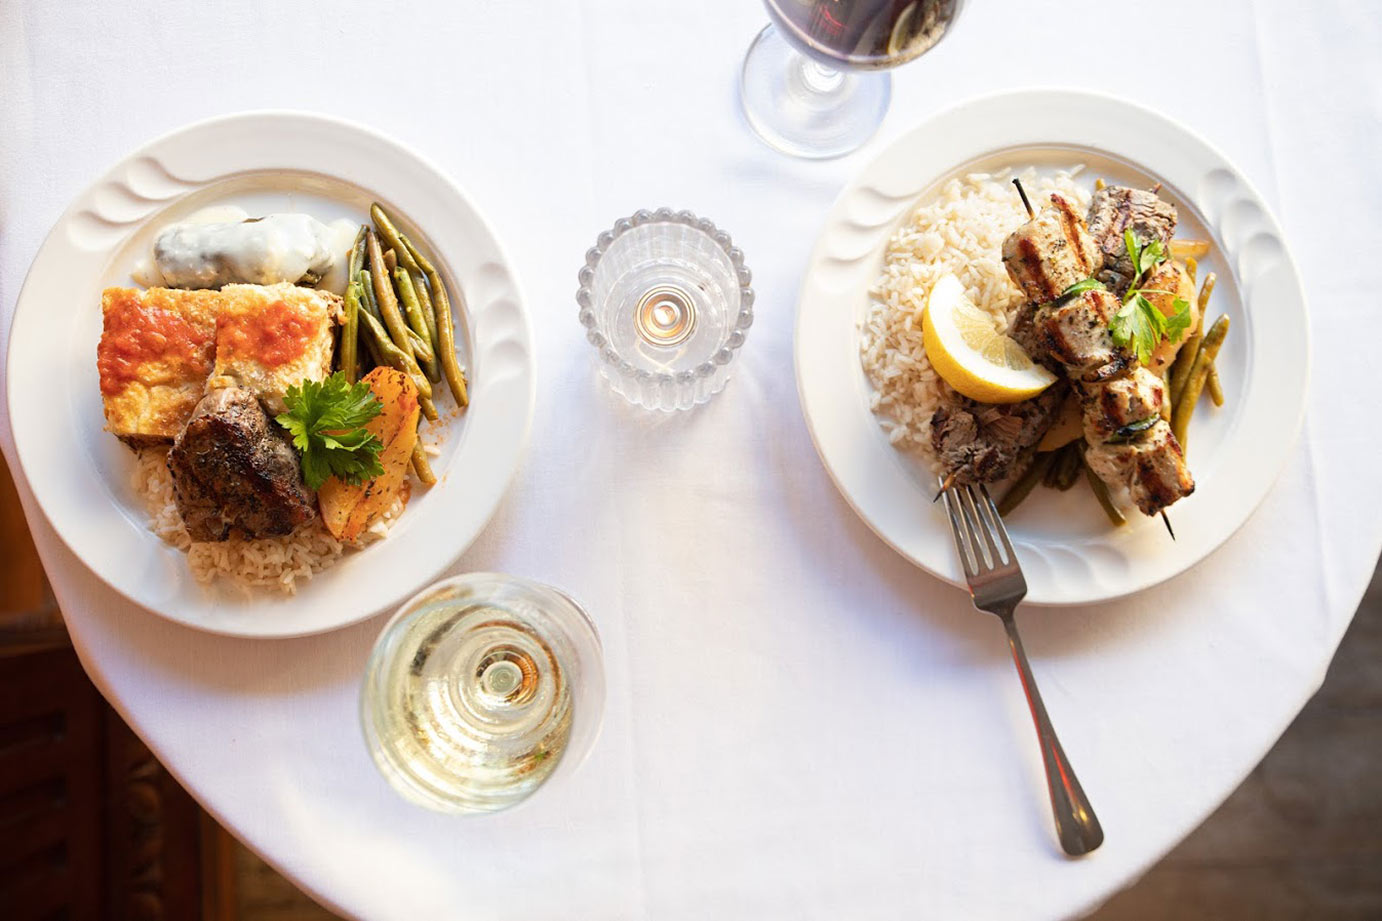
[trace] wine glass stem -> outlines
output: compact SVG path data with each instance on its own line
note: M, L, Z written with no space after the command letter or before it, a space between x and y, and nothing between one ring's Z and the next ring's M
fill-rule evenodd
M805 55L798 55L799 61L798 67L802 85L808 91L819 94L827 95L839 89L844 79L844 75L841 71L830 68Z

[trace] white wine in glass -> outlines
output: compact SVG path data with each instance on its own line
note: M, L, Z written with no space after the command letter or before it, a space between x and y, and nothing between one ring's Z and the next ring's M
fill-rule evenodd
M406 603L383 630L371 656L361 694L361 717L369 750L384 776L405 798L440 811L470 813L502 810L527 798L562 766L574 768L590 748L599 724L605 689L598 637L586 614L568 597L549 587L506 576L472 573L436 584Z
M890 101L890 76L882 71L907 62L930 50L951 29L964 0L764 0L772 21L756 38L745 59L741 82L741 97L748 122L767 144L788 154L811 158L830 158L849 153L863 144L877 130Z

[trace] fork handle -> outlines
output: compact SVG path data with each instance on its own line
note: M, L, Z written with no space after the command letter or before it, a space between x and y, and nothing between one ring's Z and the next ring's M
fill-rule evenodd
M1025 653L1012 612L1001 615L1008 638L1013 660L1017 667L1038 736L1057 833L1063 850L1069 855L1079 856L1096 850L1104 840L1103 830L1066 756L1049 719Z

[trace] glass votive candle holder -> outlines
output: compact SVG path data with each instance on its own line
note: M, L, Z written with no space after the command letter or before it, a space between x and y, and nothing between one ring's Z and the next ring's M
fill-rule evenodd
M729 367L752 323L754 294L742 252L732 245L731 237L708 220L689 212L662 208L655 211L640 210L599 235L578 275L580 285L576 298L588 341L598 350L602 373L615 391L638 406L665 411L684 410L704 402L724 388L729 378Z

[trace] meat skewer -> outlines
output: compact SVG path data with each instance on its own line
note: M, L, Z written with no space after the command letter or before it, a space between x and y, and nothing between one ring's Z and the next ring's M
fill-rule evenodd
M1096 192L1096 199L1104 203L1100 215L1101 236L1096 240L1086 228L1084 221L1061 196L1009 236L1003 247L1005 268L1031 301L1039 304L1033 319L1034 331L1048 358L1060 367L1082 396L1087 462L1099 477L1117 490L1126 490L1143 514L1154 515L1195 489L1179 445L1160 413L1167 398L1163 381L1142 367L1135 356L1114 341L1108 324L1123 304L1116 294L1097 288L1066 296L1070 286L1101 273L1119 272L1121 259L1132 266L1124 245L1110 240L1132 224L1168 238L1175 224L1164 221L1165 213L1139 196L1121 194L1130 191L1111 188ZM1128 274L1123 290L1136 279ZM1123 276L1109 275L1119 284Z

